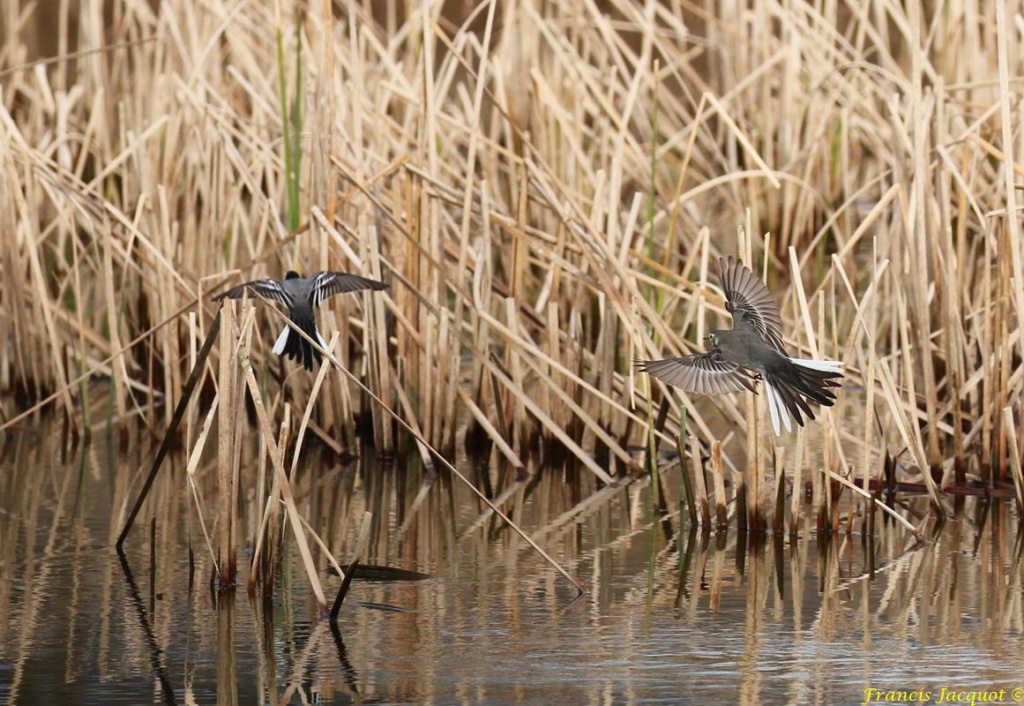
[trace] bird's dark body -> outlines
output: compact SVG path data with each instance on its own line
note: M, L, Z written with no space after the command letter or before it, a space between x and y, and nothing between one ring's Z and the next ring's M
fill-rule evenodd
M292 360L301 361L306 370L312 370L314 361L318 364L322 361L322 354L302 337L294 334L288 335L282 354ZM314 341L321 340L316 325L314 313L315 303L313 299L314 289L311 287L306 298L309 307L289 308L289 317L301 331ZM286 275L286 281L299 278L299 274L290 270Z
M322 301L335 294L365 290L380 290L388 288L384 283L349 273L327 271L305 278L293 271L288 271L284 280L264 279L243 283L213 298L216 302L226 298L238 299L250 292L281 302L287 307L289 320L312 340L326 346L316 327L315 310ZM302 362L306 370L312 370L314 361L318 363L322 361L322 353L304 338L286 326L274 347L274 352Z
M716 330L709 339L716 342L713 348L719 349L725 358L736 363L742 367L759 372L765 372L766 368L774 363L781 365L785 360L783 356L765 344L759 335L753 331L744 329Z

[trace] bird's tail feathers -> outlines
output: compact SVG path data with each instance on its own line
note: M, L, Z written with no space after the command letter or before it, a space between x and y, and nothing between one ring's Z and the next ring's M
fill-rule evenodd
M293 331L290 325L285 326L274 345L272 352L278 355L284 355L291 359L300 360L307 370L312 370L314 361L319 362L323 359L320 351L315 348L299 334ZM317 329L314 320L292 320L302 331L315 340L326 350L327 344Z
M272 349L272 352L277 355L283 355L286 349L291 332L291 327L286 324L276 341Z
M776 436L781 436L780 422L785 428L788 434L792 429L788 408L782 397L779 390L773 385L765 381L765 386L766 398L773 430Z
M836 398L833 388L841 387L837 379L843 377L841 361L787 358L788 363L772 367L764 376L767 402L774 432L778 437L783 426L791 432L790 416L802 427L805 418L814 419L815 415L810 403L816 403L823 406L832 406Z
M844 363L842 361L789 358L790 361L798 366L821 372L835 373L841 376Z

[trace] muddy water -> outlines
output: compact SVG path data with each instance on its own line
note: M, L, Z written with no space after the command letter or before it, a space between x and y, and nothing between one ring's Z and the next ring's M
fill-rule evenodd
M747 542L734 531L705 535L650 521L648 489L642 482L605 494L574 517L571 510L595 489L590 479L552 471L511 498L506 508L588 589L583 597L519 539L488 518L468 492L442 479L426 487L419 468L342 465L313 453L294 478L301 513L343 563L354 549L363 511L375 513L367 561L427 573L422 581L355 581L335 634L322 617L287 531L280 577L270 600L250 597L243 584L234 594L210 592L211 561L181 457L172 457L129 540L126 564L112 550L126 502L138 493L140 469L151 459L155 447L142 433L117 453L104 437L70 450L54 446L53 435L26 432L5 437L0 462L0 703L32 704L191 703L695 703L861 703L871 689L929 702L966 703L964 692L1006 689L1005 702L1024 684L1024 590L1021 583L1021 548L1012 507L971 500L926 543L916 544L902 531L888 529L871 539L855 534L826 539L815 535L810 508L800 538ZM241 567L262 505L255 492L259 464L253 459L243 476ZM195 493L208 528L216 507L212 469L195 476ZM321 579L330 596L340 584L320 554ZM190 574L189 545L196 561Z

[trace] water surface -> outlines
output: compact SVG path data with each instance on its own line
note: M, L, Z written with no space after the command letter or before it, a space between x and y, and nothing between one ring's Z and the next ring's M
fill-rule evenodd
M747 541L734 530L713 535L680 530L678 513L666 524L652 522L648 484L644 480L612 493L574 518L564 514L595 490L592 481L550 470L507 505L539 543L587 588L584 597L500 521L480 519L482 508L467 490L441 477L425 490L420 469L370 464L343 466L314 454L294 480L300 511L342 563L353 553L363 511L375 513L367 561L431 574L422 582L355 581L334 634L316 604L289 531L284 531L284 557L273 595L266 601L240 586L234 593L210 590L211 562L180 456L163 470L127 545L126 564L112 550L125 510L155 449L142 434L117 453L104 439L63 451L51 435L25 432L5 438L0 475L0 701L19 704L198 703L747 703L861 703L867 688L930 692L935 703L942 689L979 690L1024 688L1021 547L1011 506L972 499L926 543L916 543L901 530L824 537L816 534L809 507L801 535ZM243 475L239 565L244 566L261 507L254 476ZM216 507L213 471L205 470L194 481L209 527ZM340 583L319 555L320 577L331 597ZM195 561L190 584L189 544Z

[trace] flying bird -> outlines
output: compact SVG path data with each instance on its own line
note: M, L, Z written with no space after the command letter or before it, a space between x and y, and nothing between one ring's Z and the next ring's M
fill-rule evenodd
M726 297L726 307L733 319L733 329L712 331L704 339L712 346L704 353L657 361L638 361L638 369L664 382L694 393L717 395L748 390L756 392L756 382L763 382L773 430L778 437L784 425L787 432L792 430L790 414L801 427L804 423L802 415L815 419L810 403L832 407L836 398L833 389L841 386L836 380L843 377L841 361L790 358L783 342L781 316L775 300L763 282L748 268L735 258L719 258L718 267L720 281Z
M326 349L327 344L317 329L314 310L326 299L336 294L365 290L380 290L388 288L384 283L349 273L324 271L304 279L296 271L288 271L284 280L262 279L244 283L214 297L214 301L242 298L247 292L254 292L266 298L282 302L287 308L289 318L294 325ZM302 361L306 370L313 370L313 360L319 363L322 359L322 354L305 339L286 324L273 347L273 353Z

